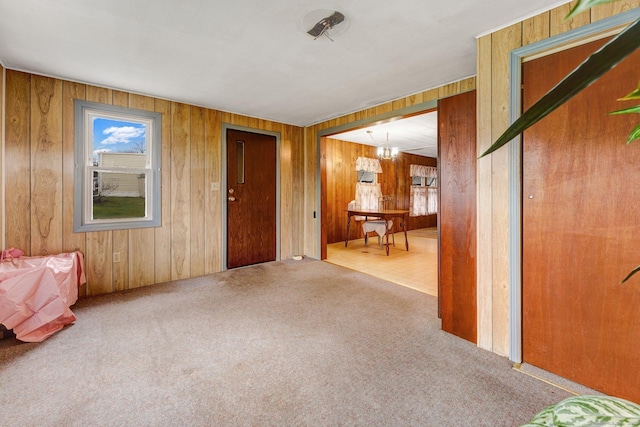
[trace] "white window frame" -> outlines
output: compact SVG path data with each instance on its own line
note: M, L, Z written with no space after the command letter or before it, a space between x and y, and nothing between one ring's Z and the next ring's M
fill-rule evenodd
M161 226L161 194L160 190L161 176L161 114L153 112L109 105L74 99L75 140L74 201L74 232L81 232L156 227ZM104 167L94 165L93 160L94 143L93 138L93 122L96 117L146 125L146 136L145 149L146 159L144 168ZM144 217L93 219L93 208L94 172L121 173L145 175L145 213Z

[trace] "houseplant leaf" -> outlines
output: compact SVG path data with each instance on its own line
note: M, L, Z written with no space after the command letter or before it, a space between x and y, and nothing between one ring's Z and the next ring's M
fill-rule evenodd
M632 100L636 99L640 99L640 83L638 88L639 89L637 89L623 97L624 98L617 99L620 101Z
M636 266L622 281L621 284L626 282L629 279L635 274L640 271L640 266Z
M627 141L627 144L629 144L635 140L636 140L640 139L640 125L638 125L630 134Z
M633 52L639 47L640 33L640 18L631 24L593 54L519 117L480 157L489 154L506 144L543 118L585 88L591 84Z
M636 106L618 110L608 113L610 115L622 114L635 113L640 113L640 105L638 106Z
M611 2L617 0L579 0L574 6L566 17L565 19L569 19L576 15L593 7L599 5Z

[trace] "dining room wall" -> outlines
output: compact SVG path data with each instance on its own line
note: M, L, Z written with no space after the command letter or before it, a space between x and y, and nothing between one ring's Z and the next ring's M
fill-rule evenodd
M326 226L328 244L345 240L347 217L345 211L350 201L354 200L357 180L356 161L358 157L376 158L376 147L329 138L325 138L326 168L327 216ZM400 153L395 161L381 161L382 173L378 175L378 181L381 185L382 194L393 196L394 200L390 208L399 209L409 209L411 180L410 171L410 165L414 164L430 166L437 166L437 160L433 158L406 153ZM437 222L437 214L425 216L410 217L407 223L407 230L429 227L435 227ZM361 227L350 227L349 239L363 238ZM394 231L400 231L399 224L394 224Z

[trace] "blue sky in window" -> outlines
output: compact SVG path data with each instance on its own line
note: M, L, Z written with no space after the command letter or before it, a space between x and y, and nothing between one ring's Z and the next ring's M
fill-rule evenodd
M146 126L141 123L102 118L94 118L93 123L93 157L97 160L99 152L117 152L144 153L145 149L146 133Z

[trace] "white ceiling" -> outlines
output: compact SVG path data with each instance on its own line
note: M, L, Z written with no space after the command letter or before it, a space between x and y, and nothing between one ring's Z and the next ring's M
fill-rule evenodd
M1 0L0 5L0 62L7 68L128 91L300 126L306 126L474 75L476 64L476 37L569 1L567 0L343 0L58 0ZM315 40L305 32L317 9L341 11L347 19L330 33L335 42L323 36ZM376 139L383 140L383 131L375 130ZM389 130L391 142L399 130Z
M437 112L432 112L398 120L394 120L384 123L336 134L329 136L332 138L361 144L379 146L385 146L387 142L387 132L388 134L388 143L389 147L398 147L399 151L423 156L437 158ZM367 133L371 130L371 134Z

